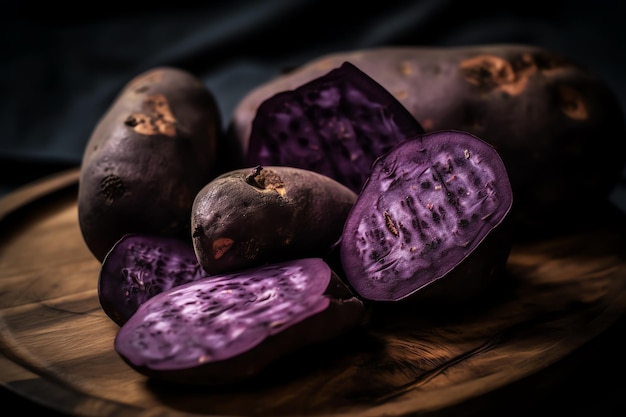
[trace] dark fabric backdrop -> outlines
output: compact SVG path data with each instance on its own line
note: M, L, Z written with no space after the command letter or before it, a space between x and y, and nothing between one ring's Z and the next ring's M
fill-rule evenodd
M79 165L84 147L93 128L120 90L132 77L155 66L170 65L189 70L201 78L216 96L226 125L236 103L252 88L290 69L326 53L388 45L453 46L499 43L522 43L539 45L562 53L589 67L605 78L626 106L626 55L623 44L626 33L626 8L623 0L563 1L537 0L515 1L421 0L366 2L334 0L280 0L252 1L240 0L192 2L187 0L160 2L141 0L101 2L52 2L4 1L0 14L0 197L19 186L42 176ZM567 360L573 372L572 383L551 394L555 399L549 404L511 404L511 415L523 415L521 410L540 410L549 414L591 416L624 415L623 390L619 381L625 371L626 362L610 359L622 355L623 344L615 344L626 324L622 324L608 339L611 354L599 358L584 351ZM1 390L0 400L8 410L17 404L16 414L40 409ZM626 181L622 181L612 197L626 208ZM577 377L586 380L578 389ZM614 384L604 374L613 376ZM58 415L48 410L44 415Z
M235 105L249 90L287 70L326 53L387 45L448 46L497 43L523 43L540 45L570 56L603 76L615 91L622 103L626 103L626 56L622 44L626 31L624 2L616 0L572 1L529 0L521 2L497 2L478 0L387 0L379 2L353 2L338 0L274 0L258 1L240 0L195 2L183 0L166 3L141 0L129 1L112 0L102 3L58 3L7 2L0 17L2 48L0 71L0 157L1 172L0 195L40 176L79 164L85 144L94 126L126 82L143 71L159 65L174 65L191 71L203 80L216 96L226 124ZM625 191L617 190L616 195L626 195Z

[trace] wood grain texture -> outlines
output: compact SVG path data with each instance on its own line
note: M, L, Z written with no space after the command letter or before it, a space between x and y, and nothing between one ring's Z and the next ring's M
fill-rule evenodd
M66 413L81 416L180 416L247 415L360 416L449 415L458 405L524 379L557 362L597 336L623 316L626 309L626 235L622 217L597 216L598 224L576 229L564 235L516 244L508 262L508 283L495 297L449 315L394 305L373 305L366 324L330 343L311 347L291 356L245 384L217 389L168 386L151 382L129 368L112 349L117 326L101 311L96 292L99 264L83 243L77 221L75 180L68 176L65 181L51 181L47 187L38 184L31 189L20 190L22 198L1 199L0 295L0 383L23 396Z

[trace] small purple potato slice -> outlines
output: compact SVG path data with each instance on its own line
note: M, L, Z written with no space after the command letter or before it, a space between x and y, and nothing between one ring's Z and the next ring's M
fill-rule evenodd
M312 171L291 167L277 166L259 167L235 170L225 173L211 181L197 194L192 209L191 225L193 246L199 263L210 274L224 273L267 263L279 262L290 259L329 256L341 236L345 220L357 197L356 193L333 179Z
M370 172L372 163L376 158L404 139L423 132L421 125L395 97L374 80L355 66L346 62L338 68L295 89L278 93L264 101L259 107L253 122L247 147L246 160L248 165L275 165L292 166L314 171L330 177L345 185L357 193Z
M510 182L503 162L493 147L475 136L461 131L442 131L417 136L400 144L375 162L372 173L347 219L343 233L340 250L342 263L346 278L357 293L365 299L377 301L397 301L424 294L424 299L443 301L462 300L477 295L502 272L511 248L507 233L496 230L507 218L512 206L513 197Z
M135 370L154 379L184 384L223 385L242 381L256 374L283 356L306 346L330 340L360 323L364 312L363 304L320 258L307 258L258 267L234 273L211 277L183 285L157 295L144 303L138 310L120 329L114 341L116 352Z
M128 234L121 238L106 256L101 267L98 284L98 294L100 303L105 313L116 323L121 326L134 314L139 306L154 296L173 287L203 278L208 277L197 261L191 244L176 238L137 234Z

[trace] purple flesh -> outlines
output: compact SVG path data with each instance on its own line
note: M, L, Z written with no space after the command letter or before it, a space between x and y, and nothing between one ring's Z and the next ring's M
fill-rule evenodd
M342 66L293 90L278 93L263 102L258 108L252 125L245 162L250 166L261 165L279 165L303 168L323 174L338 181L358 193L369 174L374 160L400 142L424 131L421 125L395 97L378 83L352 64L345 62Z
M203 278L209 277L200 266L191 245L178 239L173 238L138 234L128 234L121 238L109 252L102 263L98 285L98 292L100 304L107 315L119 325L123 324L135 313L139 306L155 295L174 287Z
M269 265L216 276L186 284L160 294L145 302L119 331L115 340L115 349L130 366L147 375L171 380L192 383L216 384L241 378L257 371L271 362L268 357L277 358L279 354L302 344L316 330L313 326L305 337L290 338L272 346L264 353L260 350L247 359L244 354L261 346L265 342L327 309L332 304L341 306L346 313L345 318L324 322L322 333L326 331L329 335L355 324L362 311L362 304L345 285L337 287L336 276L321 258L307 258Z
M397 146L375 162L372 173L347 219L341 239L341 260L346 277L356 292L366 299L380 301L395 301L402 300L450 273L476 249L507 216L512 206L512 192L505 166L494 148L473 135L458 131L443 131L416 136ZM494 263L502 261L494 258Z

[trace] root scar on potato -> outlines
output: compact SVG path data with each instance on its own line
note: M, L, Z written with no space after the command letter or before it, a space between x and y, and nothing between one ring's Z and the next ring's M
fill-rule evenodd
M213 253L214 259L218 259L226 253L230 249L234 242L233 239L227 238L218 238L212 243Z
M521 61L517 65L502 58L494 55L480 55L461 61L459 65L460 71L469 83L479 86L499 89L513 96L521 93L525 90L529 77L537 71L537 67L530 55L524 54Z
M566 116L575 120L586 120L589 116L589 112L585 101L581 93L573 87L564 85L559 87L558 92L558 97L559 107Z
M251 173L246 177L245 182L257 188L259 188L265 191L274 191L282 197L286 194L285 184L281 177L274 171L266 169L259 165L253 169Z
M100 182L100 189L104 198L105 204L110 205L114 204L118 200L120 199L128 193L128 189L124 183L123 179L118 176L113 174L109 174L103 178Z
M176 136L176 119L172 113L167 99L164 95L160 94L148 96L144 99L144 106L147 110L147 114L141 113L134 113L128 116L124 123L138 133L147 136L160 134L172 137Z

